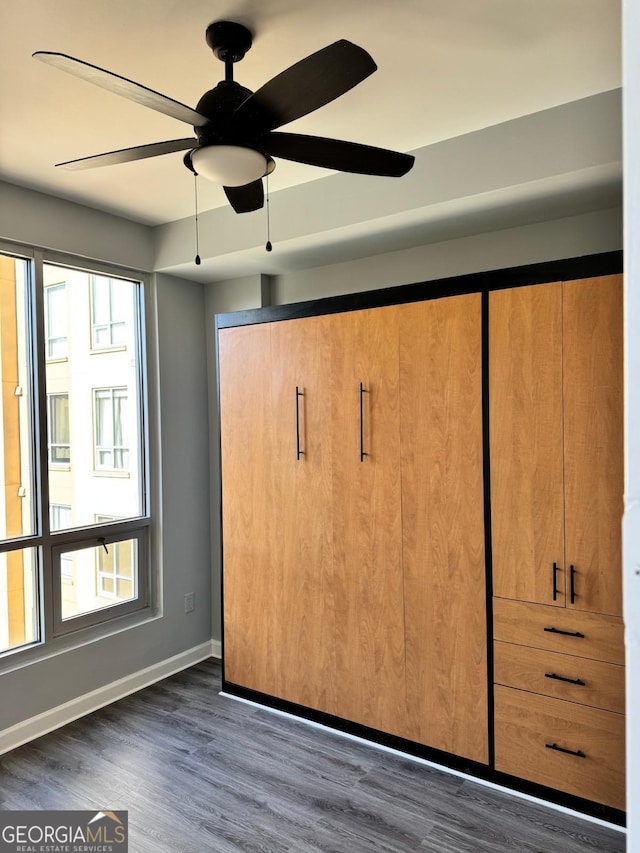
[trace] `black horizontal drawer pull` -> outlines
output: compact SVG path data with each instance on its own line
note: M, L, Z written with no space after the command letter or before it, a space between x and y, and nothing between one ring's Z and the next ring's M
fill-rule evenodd
M586 758L586 754L579 750L575 751L561 747L554 743L552 744L545 744L546 748L550 749L575 756L581 758Z
M582 680L578 678L577 679L573 679L561 676L554 673L545 673L545 677L551 679L557 680L575 685L586 686L586 683Z
M552 633L566 636L570 636L580 638L585 638L584 634L580 632L570 632L554 628L553 626L549 628L544 628L544 631Z

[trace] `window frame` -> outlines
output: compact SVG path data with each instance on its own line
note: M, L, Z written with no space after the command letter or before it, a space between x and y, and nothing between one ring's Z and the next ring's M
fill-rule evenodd
M150 274L0 239L0 253L27 262L26 291L28 338L28 367L31 401L29 441L33 460L30 487L33 493L34 528L31 534L0 541L0 553L34 549L38 563L34 580L35 611L38 615L34 639L0 652L0 673L40 660L44 656L81 645L156 618L162 612L156 555L160 547L158 527L151 522L159 510L156 485L149 472L158 466L158 429L150 429L149 411L157 411L156 371L149 369L149 353L154 353L153 364L157 364L155 317L152 307L155 301L155 281ZM46 263L114 279L118 278L137 283L134 342L137 359L138 392L128 402L136 407L139 429L139 457L138 500L142 512L134 518L52 532L49 515L49 446L47 424L46 368L48 363L45 329L45 290L43 270ZM78 548L102 545L103 538L107 543L136 538L138 545L137 581L139 593L135 599L61 623L61 554Z

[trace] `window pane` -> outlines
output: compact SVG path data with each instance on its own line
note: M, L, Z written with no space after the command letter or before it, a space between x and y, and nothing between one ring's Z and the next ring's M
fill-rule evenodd
M67 317L66 288L64 283L45 286L45 320L46 354L48 358L62 358L67 356Z
M30 325L28 321L28 265L26 261L0 255L0 386L2 390L0 409L0 539L6 539L34 533L34 506L33 449L35 445L32 429L32 409L33 403L31 378L28 369L31 346Z
M13 551L0 553L0 653L35 641L39 639L37 603L37 566L36 549L20 549Z
M112 543L95 547L65 552L60 555L61 563L60 589L63 621L134 599L136 595L137 575L137 540L133 539L117 543ZM132 579L121 579L127 583L120 582L118 564L124 551L128 565L132 566ZM73 567L74 585L67 584L62 574L62 564L65 562Z
M46 392L50 397L67 396L67 439L62 438L62 423L55 419L54 434L50 433L49 488L51 504L73 506L73 527L92 526L98 513L110 514L119 518L131 518L144 514L141 463L141 386L138 330L140 283L112 278L69 268L45 264L45 284L65 281L67 315L67 359L46 362ZM94 596L98 588L94 577Z

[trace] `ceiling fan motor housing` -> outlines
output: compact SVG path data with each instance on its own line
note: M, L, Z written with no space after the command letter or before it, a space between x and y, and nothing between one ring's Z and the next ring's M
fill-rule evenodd
M236 62L241 60L252 45L252 33L244 26L236 22L224 21L218 21L209 25L206 31L206 40L216 57L223 62Z

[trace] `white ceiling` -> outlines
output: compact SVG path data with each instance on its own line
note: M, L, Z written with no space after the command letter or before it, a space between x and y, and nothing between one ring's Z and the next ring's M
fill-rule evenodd
M154 225L193 215L193 178L182 163L182 153L79 173L53 169L54 163L116 149L189 135L185 125L31 59L34 50L60 51L121 74L191 106L225 75L203 38L210 22L226 18L246 24L254 33L254 46L234 71L237 81L254 90L287 66L337 39L346 38L369 50L379 71L339 99L284 129L339 138L405 151L620 86L620 0L324 0L314 3L303 0L21 0L4 10L0 38L0 178ZM269 182L272 191L313 180L329 172L280 160ZM199 181L199 201L204 211L227 203L221 188Z

